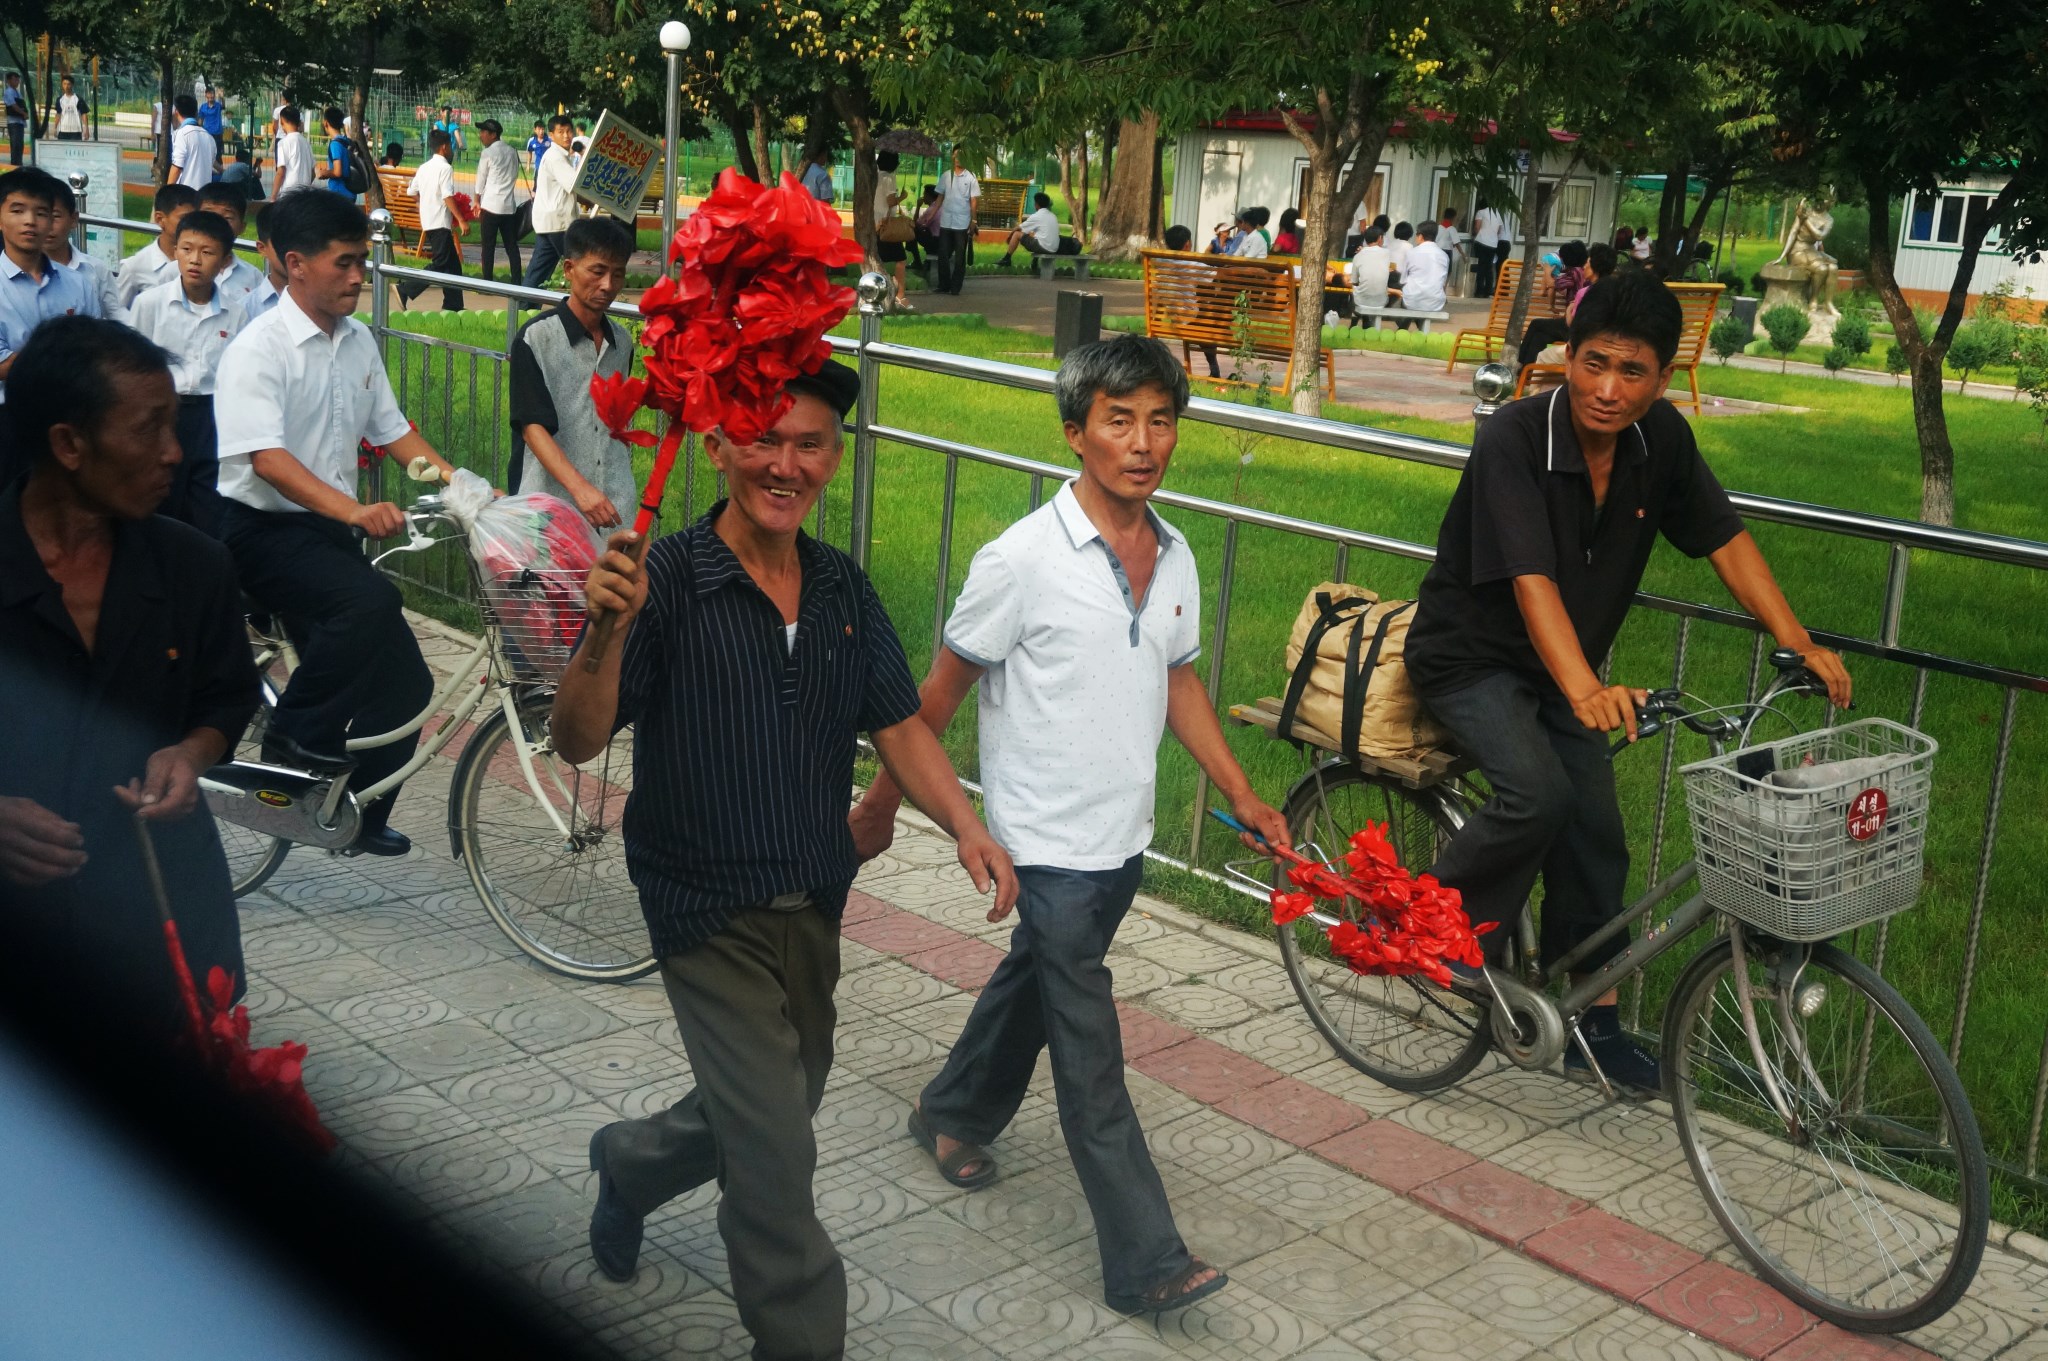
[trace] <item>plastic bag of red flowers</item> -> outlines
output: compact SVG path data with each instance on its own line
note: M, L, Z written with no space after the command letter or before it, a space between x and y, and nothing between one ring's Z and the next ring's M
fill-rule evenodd
M498 622L507 663L520 678L552 683L560 679L582 630L586 612L583 586L603 546L583 515L570 503L541 492L492 499L474 511L465 524L470 551L478 569L485 603Z
M1351 837L1340 875L1334 867L1291 855L1287 877L1295 890L1274 891L1270 901L1276 926L1316 914L1334 955L1357 974L1387 976L1420 975L1448 988L1452 983L1449 961L1479 967L1484 961L1477 937L1495 929L1491 922L1474 929L1462 905L1461 895L1427 875L1415 876L1402 866L1386 835L1386 823L1371 823ZM1319 912L1318 899L1333 905Z

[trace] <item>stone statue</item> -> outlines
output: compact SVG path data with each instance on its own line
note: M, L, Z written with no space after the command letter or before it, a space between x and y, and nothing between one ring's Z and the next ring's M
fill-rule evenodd
M1823 242L1834 226L1831 197L1824 196L1817 200L1802 199L1788 223L1785 244L1780 256L1761 271L1767 283L1766 306L1786 300L1804 308L1817 320L1825 316L1830 322L1839 315L1833 301L1839 267L1837 261L1824 250ZM1779 297L1783 284L1783 293L1796 295Z

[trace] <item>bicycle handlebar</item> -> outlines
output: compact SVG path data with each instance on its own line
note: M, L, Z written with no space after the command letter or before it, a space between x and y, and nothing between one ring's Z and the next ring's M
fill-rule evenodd
M1651 691L1643 704L1636 706L1637 741L1661 734L1672 720L1705 737L1724 740L1739 736L1745 729L1745 723L1735 715L1720 711L1696 712L1689 707L1684 693L1674 688ZM1752 709L1764 707L1781 694L1800 694L1823 697L1828 694L1827 684L1806 666L1799 653L1780 647L1770 654L1769 662L1779 673L1752 705ZM1610 756L1631 745L1625 736L1611 746Z

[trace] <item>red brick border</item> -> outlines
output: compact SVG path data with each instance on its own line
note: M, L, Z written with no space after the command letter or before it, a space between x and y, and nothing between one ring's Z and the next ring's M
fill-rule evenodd
M1398 1123L1373 1119L1366 1111L1134 1005L1118 1002L1126 1064L1229 1116L1324 1159L1662 1319L1758 1361L1934 1361L1931 1353L1895 1339L1858 1336L1823 1323L1764 1283L1642 1228ZM850 895L843 930L848 937L965 989L981 987L1004 952L988 943L856 890Z

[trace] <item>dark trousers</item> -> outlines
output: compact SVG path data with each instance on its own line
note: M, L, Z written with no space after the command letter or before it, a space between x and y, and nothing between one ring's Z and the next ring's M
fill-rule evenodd
M495 278L494 270L496 247L502 241L508 263L508 281L519 279L522 273L519 246L519 216L517 212L502 214L486 211L481 214L481 262L482 276L489 281Z
M170 491L156 512L220 537L221 501L217 488L218 477L217 434L212 396L180 396L176 424L176 435L182 454Z
M457 275L462 274L462 258L452 230L444 228L425 230L423 243L429 255L427 268L438 273ZM463 311L464 301L463 291L455 287L443 286L443 309L450 311ZM398 285L399 295L408 302L424 293L430 285L406 280Z
M1459 889L1473 922L1501 922L1504 928L1486 939L1490 957L1502 958L1508 935L1540 872L1544 885L1540 935L1541 956L1547 966L1620 913L1630 859L1605 735L1583 727L1562 693L1548 679L1498 671L1453 692L1424 694L1426 705L1451 731L1458 747L1475 759L1494 793L1485 805L1454 835L1431 870L1443 884ZM1578 966L1576 972L1591 973L1628 946L1624 931Z
M832 1059L839 958L839 922L808 905L786 910L764 905L744 910L720 933L693 949L664 959L661 972L697 1087L665 1112L608 1126L601 1134L603 1163L627 1209L644 1216L676 1196L716 1178L722 1192L718 1212L740 1318L753 1336L755 1361L836 1361L843 1353L847 1299L843 1263L817 1217L812 1185L818 1154L811 1120L821 1102Z
M404 615L399 587L372 567L346 525L309 512L264 512L228 500L222 504L222 536L232 554L244 592L282 621L301 655L271 722L273 730L318 753L341 754L346 738L372 736L401 727L421 711L433 695L433 679ZM417 746L418 734L358 753L351 788L364 789L401 768ZM396 791L364 808L365 830L382 828L396 796Z
M1567 341L1569 337L1569 323L1564 317L1542 317L1532 319L1527 322L1517 355L1519 365L1526 366L1534 362L1544 348L1551 344Z
M974 233L972 229L942 228L939 261L939 277L935 291L957 294L961 292L967 267L969 249Z
M563 254L565 233L537 233L522 285L531 288L545 288Z
M23 162L23 152L25 123L9 121L7 125L9 148L9 165L18 168Z
M1139 886L1143 858L1135 856L1115 871L1077 871L1044 866L1018 867L1021 892L1009 953L991 976L941 1072L920 1095L921 1108L931 1128L968 1143L989 1144L1010 1123L1026 1093L1040 1051L1049 1049L1062 1131L1095 1223L1106 1295L1139 1294L1184 1271L1190 1262L1125 1084L1120 1031L1105 954Z

